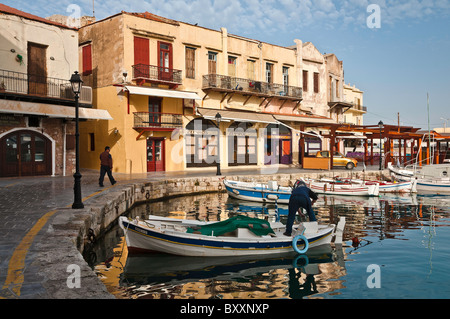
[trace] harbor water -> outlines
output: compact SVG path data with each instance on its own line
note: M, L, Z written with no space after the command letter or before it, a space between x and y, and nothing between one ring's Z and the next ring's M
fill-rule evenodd
M85 252L85 258L113 295L123 299L285 299L437 299L450 298L450 267L448 262L450 255L450 196L386 195L371 198L336 196L320 196L314 207L319 223L336 223L340 216L346 216L343 244L309 250L305 255L290 254L285 256L208 258L196 257L182 257L163 254L130 255L127 250L122 231L117 225ZM145 218L150 214L169 217L210 221L221 221L237 214L243 214L253 217L274 220L279 216L281 222L286 223L287 205L262 204L236 200L223 193L215 193L195 196L189 196L141 205L132 209L127 216Z

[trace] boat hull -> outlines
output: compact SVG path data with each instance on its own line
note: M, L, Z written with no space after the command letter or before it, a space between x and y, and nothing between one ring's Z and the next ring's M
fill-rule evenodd
M293 251L292 241L292 237L285 236L249 238L218 237L195 234L191 234L173 231L162 231L156 228L152 229L147 227L143 227L137 223L130 221L125 217L119 217L119 225L124 230L127 245L130 252L149 252L153 251L182 256L196 256L213 257L262 255L287 253ZM335 225L331 225L310 236L305 235L308 241L309 249L320 246L330 244L336 229Z
M374 197L379 196L379 184L369 185L363 185L363 186L355 184L341 184L337 183L333 184L332 183L313 181L311 181L306 183L310 188L310 189L319 194L333 195L356 196L365 196Z
M270 188L263 184L256 184L253 186L248 186L252 184L246 184L238 182L224 180L224 184L227 192L229 196L237 199L249 201L253 201L265 203L271 203L288 204L291 194L291 188L285 187L281 187L277 190L270 189Z
M450 181L435 181L417 180L417 191L421 193L426 193L440 195L449 195L450 193Z

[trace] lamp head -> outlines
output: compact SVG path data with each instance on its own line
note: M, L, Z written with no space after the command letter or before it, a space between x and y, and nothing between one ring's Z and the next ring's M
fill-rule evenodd
M72 74L70 81L74 94L78 94L81 92L82 84L83 82L79 73L77 72L79 71L75 71L74 74Z
M221 120L221 118L222 118L220 113L217 113L215 117L216 120L219 124Z

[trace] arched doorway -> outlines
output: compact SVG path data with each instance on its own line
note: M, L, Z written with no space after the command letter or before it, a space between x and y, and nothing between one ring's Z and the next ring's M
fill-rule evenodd
M281 164L292 164L292 134L290 129L283 125L275 124L269 124L265 130L265 164L274 164L273 159L277 162Z
M0 154L1 158L0 171L0 176L4 177L23 176L52 175L52 152L51 141L45 136L35 131L25 130L18 130L5 135L0 140Z

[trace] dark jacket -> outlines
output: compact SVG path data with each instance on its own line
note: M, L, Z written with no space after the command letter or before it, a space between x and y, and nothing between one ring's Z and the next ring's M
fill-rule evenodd
M102 167L103 166L107 166L111 168L111 169L113 168L112 157L110 153L106 151L104 151L104 152L100 154L100 159Z
M317 200L318 199L318 195L306 186L302 186L298 187L293 190L291 195L302 195L308 197L309 197L313 200Z

